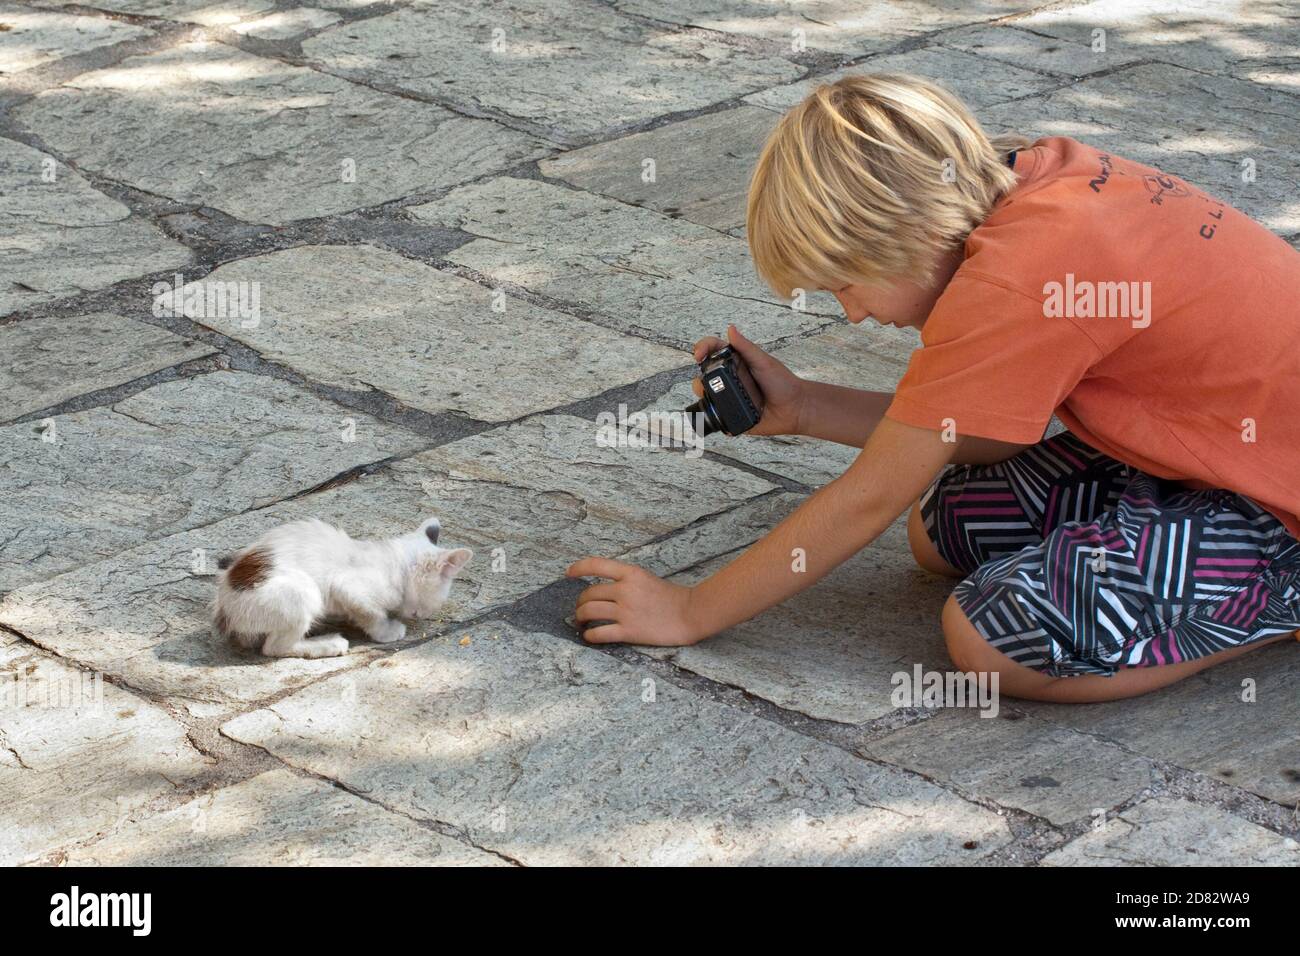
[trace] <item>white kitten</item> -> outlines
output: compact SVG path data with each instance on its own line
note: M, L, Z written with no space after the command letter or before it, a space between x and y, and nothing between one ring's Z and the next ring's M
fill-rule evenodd
M452 581L473 555L467 548L445 549L436 545L441 527L436 519L427 519L416 532L386 540L360 541L323 522L314 519L286 524L268 533L221 565L212 612L216 632L248 648L259 647L266 656L319 658L347 654L350 644L341 634L307 637L313 625L328 620L349 622L380 644L403 639L407 627L394 617L417 619L430 617L447 599Z

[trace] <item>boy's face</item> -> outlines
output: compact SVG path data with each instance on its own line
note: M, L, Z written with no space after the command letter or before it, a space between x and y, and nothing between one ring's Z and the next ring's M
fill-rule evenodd
M963 251L959 248L941 259L933 281L925 286L909 279L900 279L868 285L847 285L837 290L831 290L844 309L848 321L856 324L869 317L880 324L921 329L935 304L963 260Z

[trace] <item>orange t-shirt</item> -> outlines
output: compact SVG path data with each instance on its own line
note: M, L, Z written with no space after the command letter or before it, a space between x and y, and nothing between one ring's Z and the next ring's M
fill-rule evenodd
M1039 442L1053 412L1079 438L1108 455L1154 476L1242 493L1275 514L1296 537L1300 532L1300 253L1250 218L1173 176L1065 138L1045 138L1015 156L1018 183L965 242L964 260L933 309L886 415L902 423L1018 443Z

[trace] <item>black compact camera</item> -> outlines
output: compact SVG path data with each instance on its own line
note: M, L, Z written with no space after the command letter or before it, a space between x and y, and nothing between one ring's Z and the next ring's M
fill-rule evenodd
M703 398L685 410L698 434L702 437L720 431L731 436L740 435L755 426L761 418L764 401L762 393L743 360L729 345L707 356L700 364L700 376L703 386Z

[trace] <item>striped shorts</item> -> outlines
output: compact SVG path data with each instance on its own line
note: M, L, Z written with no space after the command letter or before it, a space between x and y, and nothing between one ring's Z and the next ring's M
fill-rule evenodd
M1049 675L1113 674L1121 668L1155 666L1190 660L1300 629L1300 544L1275 517L1249 499L1227 490L1196 491L1149 475L1098 452L1067 432L1047 439L1006 461L986 466L950 466L920 499L923 522L941 557L968 575L957 587L954 598L989 644L1015 661Z

